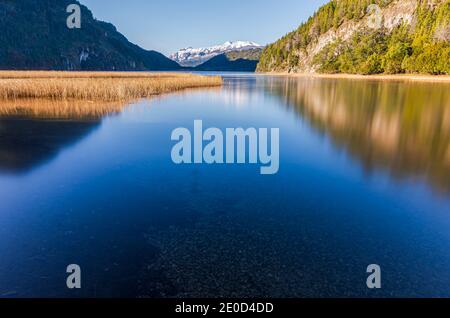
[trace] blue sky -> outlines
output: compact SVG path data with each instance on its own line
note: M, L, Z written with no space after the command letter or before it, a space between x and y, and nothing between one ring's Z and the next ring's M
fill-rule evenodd
M264 45L272 42L296 28L322 5L329 0L125 0L80 0L81 3L89 7L93 11L95 18L113 23L129 40L147 49L157 50L167 55L184 47L201 47L221 44L227 41L243 40L254 41Z

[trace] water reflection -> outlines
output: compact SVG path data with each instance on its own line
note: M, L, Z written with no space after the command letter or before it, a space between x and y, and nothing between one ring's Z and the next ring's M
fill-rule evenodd
M24 173L45 162L56 156L62 149L80 140L88 135L100 126L100 120L80 121L42 120L38 120L31 118L24 118L20 119L0 119L0 172L17 173Z
M111 102L71 100L19 99L17 100L0 100L0 171L11 173L25 173L56 156L62 149L73 144L87 136L100 126L102 118L106 116L118 114L129 103L119 102Z
M341 80L305 79L290 78L284 79L282 86L277 78L265 81L268 92L280 97L315 128L326 133L338 147L342 147L361 162L369 173L378 168L386 169L395 178L425 177L438 191L450 191L450 91L447 84Z
M445 86L414 85L395 83L349 82L227 75L224 87L216 91L183 92L160 97L131 106L118 116L103 118L48 119L0 117L0 166L13 173L33 168L33 173L10 176L0 175L0 297L367 297L448 297L450 254L448 197L435 196L420 182L395 183L378 169L373 179L361 175L359 162L364 162L369 171L379 167L401 176L425 175L437 189L449 189L444 176L448 171L448 97ZM275 176L262 176L251 166L174 165L170 157L172 129L189 126L198 118L215 127L280 127L282 131L280 146L282 170ZM79 264L87 275L82 290L76 291L65 289L65 267L73 262ZM375 292L366 288L366 267L373 262L383 267L383 289ZM330 141L317 135L319 129L344 151L329 148ZM349 160L342 153L353 153L358 160ZM298 124L300 118L311 125ZM47 160L52 163L34 168Z
M97 101L75 100L57 100L35 99L20 99L16 100L0 100L0 117L26 117L52 119L80 119L84 120L91 119L98 119L104 116L118 113L129 103L121 102L107 102Z

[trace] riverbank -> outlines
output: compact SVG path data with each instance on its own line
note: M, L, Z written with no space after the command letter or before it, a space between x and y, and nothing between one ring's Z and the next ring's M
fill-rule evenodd
M161 94L192 88L222 86L222 79L218 76L204 76L185 73L154 73L86 72L20 71L0 71L0 100L12 100L36 98L41 98L57 100L119 101L130 100L140 98L145 98Z
M366 80L378 80L401 81L430 82L445 82L450 83L450 75L445 75L440 76L432 75L408 74L398 74L390 75L386 74L374 75L366 75L344 74L330 74L308 73L279 73L275 72L273 73L259 73L260 75L283 76L297 77L314 78L339 79Z

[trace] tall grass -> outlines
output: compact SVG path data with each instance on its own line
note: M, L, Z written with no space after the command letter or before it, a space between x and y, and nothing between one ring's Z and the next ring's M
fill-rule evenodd
M0 100L0 116L7 117L25 117L47 119L97 119L106 115L119 114L127 103L118 101L114 101L110 102L102 101L72 100L60 100L38 99L20 99L16 100Z
M102 101L124 101L149 97L160 94L191 88L221 86L223 80L219 77L203 76L184 73L123 73L101 72L46 72L32 71L26 72L0 71L0 100L12 100L38 98L57 100L79 100Z
M0 79L11 79L34 78L172 78L176 77L183 78L189 76L195 76L188 73L183 73L165 72L161 73L143 72L89 72L81 71L77 72L61 71L0 71Z

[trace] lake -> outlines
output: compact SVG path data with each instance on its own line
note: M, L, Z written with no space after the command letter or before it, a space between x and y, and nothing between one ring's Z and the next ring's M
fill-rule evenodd
M224 87L191 90L130 103L122 112L95 118L41 119L25 116L0 116L0 297L450 297L450 90L448 84L365 80L277 77L230 73L224 75ZM178 127L193 128L194 120L202 120L205 126L221 128L280 128L280 169L276 175L261 175L256 165L175 165L171 159L171 132ZM77 263L82 269L82 289L70 291L66 286L66 266ZM367 268L371 263L380 265L382 272L382 289L373 290L366 288Z

